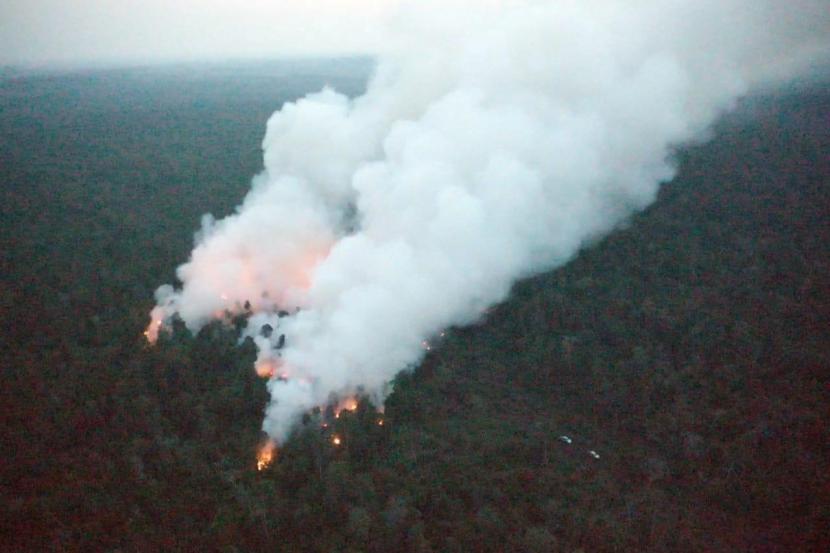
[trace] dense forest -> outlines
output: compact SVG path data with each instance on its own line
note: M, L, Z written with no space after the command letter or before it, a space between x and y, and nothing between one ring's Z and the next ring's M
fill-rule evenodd
M493 308L475 327L450 329L419 366L398 376L382 417L366 400L321 430L317 416L308 416L266 471L255 470L266 387L253 371L254 346L239 342L233 325L212 324L194 336L179 328L150 348L142 336L157 284L174 281L174 268L187 258L202 213L229 214L261 167L260 144L268 116L283 103L328 83L351 95L361 92L370 66L365 60L309 62L119 70L61 74L0 74L0 390L0 551L444 552L657 551L826 551L830 545L830 246L830 94L826 85L805 85L746 99L714 129L710 141L677 149L678 176L663 186L657 202L563 268L517 283L508 302Z

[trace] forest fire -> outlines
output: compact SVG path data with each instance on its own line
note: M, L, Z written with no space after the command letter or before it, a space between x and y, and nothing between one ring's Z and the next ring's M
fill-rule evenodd
M277 447L275 441L269 440L261 447L257 454L257 470L262 471L270 466L276 456Z
M339 446L343 443L340 437L341 436L335 435L332 437L332 441L333 445L338 446Z

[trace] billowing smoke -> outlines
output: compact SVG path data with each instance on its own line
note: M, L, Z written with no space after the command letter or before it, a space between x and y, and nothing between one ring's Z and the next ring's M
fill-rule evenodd
M828 11L822 1L772 2L761 0L642 0L633 2L593 1L456 2L403 8L390 34L395 42L382 57L365 94L353 100L327 89L285 106L271 117L263 144L265 169L236 213L218 222L206 216L190 260L177 269L182 288L159 287L149 339L176 313L193 331L227 311L240 312L248 301L252 314L246 331L259 347L257 370L267 377L271 398L263 427L274 440L283 441L300 413L359 390L381 399L394 374L417 363L424 354L423 342L449 326L473 323L489 305L505 300L516 279L563 265L587 242L606 233L654 200L659 184L673 177L669 154L674 146L701 138L714 119L750 87L789 77L828 52Z

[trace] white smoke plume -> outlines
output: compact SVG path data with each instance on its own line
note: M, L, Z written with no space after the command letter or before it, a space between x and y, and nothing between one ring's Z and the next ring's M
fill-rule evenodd
M420 361L424 342L448 326L473 323L487 307L505 299L517 279L565 264L588 241L602 235L654 200L660 183L674 176L668 157L673 146L702 138L713 120L753 86L788 78L828 52L830 10L821 1L773 2L762 0L641 0L632 2L598 1L422 2L402 8L389 35L395 39L381 58L365 94L353 100L328 89L286 105L271 117L263 144L265 169L236 213L218 222L206 216L190 261L177 269L182 288L160 287L148 335L151 340L175 313L194 331L226 310L239 311L248 300L253 312L246 333L256 338L259 372L271 376L264 430L276 441L284 441L300 413L359 388L382 399L385 386L396 373ZM259 332L266 322L276 329L268 338Z

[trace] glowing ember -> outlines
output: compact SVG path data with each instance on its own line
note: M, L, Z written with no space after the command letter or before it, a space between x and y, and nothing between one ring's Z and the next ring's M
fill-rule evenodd
M336 446L340 446L342 442L340 437L336 435L332 437L332 443Z
M276 443L270 440L260 448L260 449L257 455L257 470L262 471L269 467L273 461L276 455Z
M379 419L377 422L378 427L379 426L383 426L384 425L384 421L383 419Z

